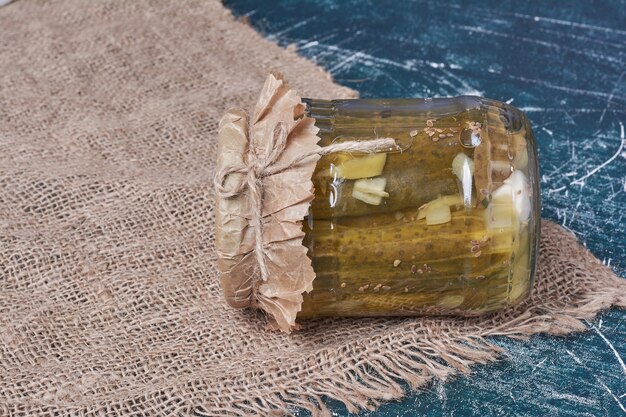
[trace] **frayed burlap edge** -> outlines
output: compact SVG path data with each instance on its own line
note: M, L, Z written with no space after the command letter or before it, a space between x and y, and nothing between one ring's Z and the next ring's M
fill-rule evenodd
M363 410L374 410L384 402L403 398L407 394L406 385L412 390L418 390L434 379L445 381L451 377L470 374L472 365L485 364L506 358L506 351L490 339L500 336L523 340L539 333L560 336L588 330L583 321L593 319L600 311L613 307L626 308L626 280L619 278L578 243L575 236L551 221L543 220L542 225L543 238L540 247L540 256L536 287L551 274L563 274L583 285L584 293L572 292L565 288L559 292L562 298L546 300L535 291L529 300L512 309L481 318L414 318L366 319L356 320L364 326L373 326L370 340L355 343L349 356L342 357L340 363L335 362L342 354L328 352L329 357L320 357L310 364L305 376L295 381L286 378L282 381L274 379L272 384L266 385L254 381L273 380L273 373L254 375L256 379L233 381L234 386L240 383L247 387L235 401L217 406L191 402L181 396L176 411L186 415L214 416L222 413L239 416L292 415L296 409L306 409L315 417L331 417L331 413L325 404L328 399L339 401L353 414ZM327 319L304 323L302 331L305 336L327 326L341 326L355 319ZM170 404L178 397L174 388L167 397ZM219 398L219 392L203 393L214 398ZM387 326L392 324L396 326L391 335ZM192 378L183 386L188 387L195 383ZM564 259L562 253L566 253L572 258Z
M139 393L160 415L203 416L231 415L236 416L272 416L292 415L298 409L306 409L315 417L332 416L325 404L328 399L339 401L353 414L363 410L374 410L384 402L403 398L407 394L406 386L416 391L434 379L443 381L460 374L470 374L472 365L489 363L506 358L506 351L492 341L492 337L502 336L522 340L539 333L561 336L588 330L583 321L593 319L599 312L612 306L626 308L626 280L619 278L581 246L573 235L554 223L544 219L542 226L544 237L541 243L537 286L542 284L541 280L557 271L583 283L584 293L562 289L561 299L545 300L535 291L528 301L512 309L482 318L451 318L329 319L305 322L301 333L304 337L329 326L340 327L355 322L372 328L369 340L355 342L349 356L341 357L341 352L327 352L325 357L318 357L309 361L309 368L298 370L302 373L297 380L275 374L275 369L264 371L240 369L230 381L238 395L229 390L228 398L222 398L220 390L194 391L194 387L205 382L201 371L173 384L168 384L149 393ZM132 400L110 402L108 409L128 410L128 415L143 415ZM96 411L68 405L62 409L70 415L98 415ZM16 404L4 410L10 414L23 408ZM263 322L261 315L250 314L247 319ZM50 405L39 404L42 410L51 411ZM568 253L572 257L566 260L561 253ZM393 334L388 331L389 325L394 325Z

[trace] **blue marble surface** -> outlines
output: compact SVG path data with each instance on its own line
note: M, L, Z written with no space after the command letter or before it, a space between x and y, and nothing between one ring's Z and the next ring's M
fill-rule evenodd
M626 278L626 142L623 125L626 121L626 1L501 2L492 0L472 1L376 1L346 0L292 1L228 0L224 3L238 15L248 17L253 27L283 46L294 44L299 53L326 68L338 83L357 89L363 97L427 97L475 94L508 102L527 112L532 121L539 145L542 176L543 215L571 230L600 259ZM509 350L510 360L475 368L471 378L460 377L446 383L436 382L398 402L386 404L369 416L626 416L626 311L613 310L588 323L589 332L562 338L538 336L525 343L500 338L497 342ZM337 416L348 415L340 404L329 403Z

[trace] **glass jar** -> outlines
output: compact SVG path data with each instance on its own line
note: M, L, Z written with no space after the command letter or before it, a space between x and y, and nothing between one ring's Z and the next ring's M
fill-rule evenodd
M307 115L315 119L321 146L339 142L391 137L398 143L399 149L371 154L337 153L323 156L317 163L313 178L315 196L304 224L304 243L316 275L311 292L305 294L299 319L329 316L381 316L423 314L450 314L475 315L490 312L516 303L529 295L535 273L540 229L540 199L538 166L535 142L528 119L521 111L507 104L483 98L465 96L456 98L371 100L326 100L304 99Z

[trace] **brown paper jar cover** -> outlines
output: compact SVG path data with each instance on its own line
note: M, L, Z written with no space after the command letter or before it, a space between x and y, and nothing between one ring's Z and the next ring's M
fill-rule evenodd
M479 315L515 304L529 295L535 273L539 236L539 179L535 140L528 120L522 112L506 104L478 97L431 99L303 100L277 75L269 75L250 121L243 110L230 110L220 122L216 237L222 288L229 305L238 308L255 307L267 312L270 326L288 332L296 326L296 320L328 316L378 316L432 314ZM339 143L365 143L383 137L393 138L397 146L373 152L334 152L321 157L313 155L298 162L298 154L311 154Z

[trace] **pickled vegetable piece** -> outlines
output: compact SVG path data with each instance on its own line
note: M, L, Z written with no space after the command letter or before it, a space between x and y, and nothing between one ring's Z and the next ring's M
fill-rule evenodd
M431 219L435 219L439 217L437 214L438 210L440 212L446 208L449 213L451 207L457 208L463 205L463 198L458 195L451 195L447 196L442 196L420 207L418 215L417 220L428 218L430 212ZM441 217L449 217L449 216L441 214ZM438 224L437 222L432 224Z
M377 153L369 155L356 157L345 161L336 166L330 171L339 178L348 179L355 179L375 177L380 175L383 171L387 157L387 153Z
M375 205L379 205L381 202L383 197L389 197L389 193L385 192L386 179L383 177L376 177L378 178L364 179L360 179L355 182L352 193L353 197L368 204Z
M451 211L449 206L441 202L436 202L431 204L426 211L426 225L434 225L446 223L451 220Z
M454 173L461 182L466 178L468 172L470 177L474 174L474 165L473 160L463 153L458 153L455 157L452 162L452 169Z

